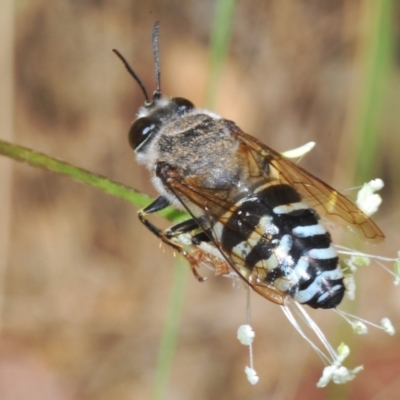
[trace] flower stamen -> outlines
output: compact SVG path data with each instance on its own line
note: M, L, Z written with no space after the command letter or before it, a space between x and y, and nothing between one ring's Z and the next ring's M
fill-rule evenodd
M250 367L248 366L245 367L245 373L249 382L253 385L258 384L259 378L253 364L253 349L252 344L255 337L255 333L251 326L251 308L250 297L251 293L249 285L247 288L247 299L246 314L247 324L241 325L238 329L237 333L237 337L241 344L245 345L249 347L249 357Z
M353 329L354 333L359 334L366 334L368 331L367 325L374 327L378 329L382 330L390 335L395 335L395 330L390 320L386 317L381 320L381 324L379 325L339 309L334 309L335 312L342 317L345 321L349 323Z

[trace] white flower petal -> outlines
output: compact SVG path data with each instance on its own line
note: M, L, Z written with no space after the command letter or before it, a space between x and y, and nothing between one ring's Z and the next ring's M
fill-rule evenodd
M375 192L383 187L383 181L380 179L375 179L363 185L363 186L358 193L356 203L359 208L367 215L369 216L376 212L380 205L382 201L381 195L375 194Z
M350 353L350 348L344 343L342 343L338 346L337 351L338 355L337 359L337 363L341 364L347 357Z
M361 366L357 367L352 370L350 370L343 366L339 366L335 371L332 378L333 382L337 384L343 384L348 382L354 379L357 373L363 370L363 366Z
M395 330L391 322L388 318L383 318L381 321L381 325L384 331L390 335L394 335L395 334Z
M344 283L346 290L346 295L348 299L353 300L355 299L355 295L356 285L353 275L348 275L344 277Z
M255 336L255 333L250 325L246 324L245 325L241 325L238 329L237 333L237 337L241 344L249 346L253 341Z
M375 179L370 181L369 184L369 185L373 191L377 191L381 190L384 186L384 183L382 179L378 178Z
M323 373L316 386L320 388L325 387L331 381L336 369L336 366L332 365L331 365L324 368Z
M253 385L257 384L259 380L259 376L258 378L256 371L252 368L247 366L245 368L245 373L249 382Z
M358 320L358 321L353 322L351 326L352 326L353 332L359 335L366 334L368 333L368 329L366 325L361 321Z
M294 149L283 152L282 155L287 158L297 158L301 157L313 149L316 143L314 142L309 142L304 145Z
M369 266L371 262L370 258L369 258L366 256L361 256L357 255L357 256L354 255L350 257L352 263L358 267Z

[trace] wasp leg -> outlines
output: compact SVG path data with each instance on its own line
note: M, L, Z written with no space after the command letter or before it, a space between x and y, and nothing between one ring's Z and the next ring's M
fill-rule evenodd
M181 234L190 232L195 230L199 228L199 226L197 222L193 219L189 219L189 220L184 221L173 226L166 231L165 232L168 238L172 238L181 235Z
M206 242L207 243L211 242L211 237L210 239L211 232L207 233L204 231L201 232L197 234L192 237L192 243L197 246L199 246L202 242Z
M170 203L164 196L160 196L147 207L139 211L138 215L139 219L152 233L187 259L191 267L193 273L197 280L201 282L206 280L198 274L197 269L198 264L195 258L190 255L182 246L173 241L173 238L177 237L182 234L195 230L200 226L192 219L180 223L164 231L158 228L149 221L146 217L146 215L160 211L170 205Z
M200 225L199 222L194 219L190 219L171 227L165 233L168 238L173 238L185 233L192 232L200 228L202 230L198 233L192 234L191 241L193 245L198 246L203 242L211 242L211 230L209 229L206 231L203 230Z
M162 230L161 230L155 226L145 218L146 215L160 211L170 205L170 203L164 196L160 196L148 206L138 212L138 216L140 221L155 235L162 240L164 240L163 237Z

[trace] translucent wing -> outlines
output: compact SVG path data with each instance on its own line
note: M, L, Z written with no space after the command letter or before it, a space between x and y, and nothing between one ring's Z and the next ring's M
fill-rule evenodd
M294 187L301 196L303 201L316 210L322 216L326 217L335 223L344 226L360 236L365 241L372 243L378 243L384 239L384 235L377 225L349 199L322 181L268 147L253 137L239 130L234 132L246 146L250 157L252 157L259 167L261 173L272 175L275 178Z
M229 221L229 214L235 212L236 206L232 199L232 195L235 191L234 187L230 190L216 190L206 189L197 183L195 178L186 178L179 174L177 170L167 164L157 166L158 175L168 189L179 199L182 204L197 222L203 231L207 233L213 244L220 254L221 258L225 260L230 267L255 291L272 302L283 305L289 297L285 294L279 291L273 286L263 280L265 269L261 268L256 268L252 269L246 268L244 259L237 256L233 259L221 246L221 243L217 240L218 234L214 230L218 223L235 232L240 236L243 232L238 230L236 226L231 225ZM254 231L252 238L255 242L260 238L263 232ZM254 230L254 226L250 225L246 226L246 221L241 228ZM250 249L255 244L248 242ZM246 241L245 236L241 240ZM250 219L252 215L247 215Z
M230 132L238 138L237 159L241 167L241 176L237 182L233 182L229 187L219 188L212 188L202 184L201 176L193 175L183 176L179 169L164 163L158 163L156 173L166 187L174 194L207 234L221 255L236 272L243 279L257 292L275 303L284 304L287 295L279 291L269 284L266 276L267 266L250 268L246 267L244 258L237 254L230 254L223 249L219 240L218 225L238 235L240 242L246 242L251 249L261 238L265 239L265 232L258 232L256 227L250 223L253 217L257 221L261 216L256 214L258 210L249 210L245 220L241 221L240 229L232 221L230 217L238 208L237 204L240 194L244 189L251 193L252 188L266 183L287 184L295 188L305 203L336 223L342 224L361 236L365 241L378 242L384 238L383 234L373 221L360 210L354 203L326 184L252 137L237 129ZM246 229L252 232L251 238L244 233Z

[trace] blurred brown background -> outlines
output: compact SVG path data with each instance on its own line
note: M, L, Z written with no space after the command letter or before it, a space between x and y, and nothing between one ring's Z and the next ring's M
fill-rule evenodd
M160 249L159 241L140 225L133 206L66 178L1 159L0 216L0 399L59 399L63 400L150 399L160 339L165 320L174 260L170 251ZM145 83L150 94L154 88L151 30L154 22L159 19L163 94L190 98L196 105L203 106L209 63L210 34L217 4L213 1L65 1L60 0L4 1L0 7L2 33L1 137L109 177L155 196L147 172L136 164L127 142L127 131L144 96L110 50L115 47L122 52ZM239 1L235 10L231 45L215 110L280 152L314 140L318 147L302 161L302 166L340 189L361 184L353 180L353 125L355 93L364 66L362 55L369 29L368 1ZM247 350L236 341L236 328L245 321L245 291L233 289L230 281L216 277L201 285L189 275L179 339L166 399L324 399L329 392L314 387L322 371L322 363L284 318L279 307L253 296L253 324L256 331L255 362L261 381L253 388L242 373L248 362ZM384 245L369 251L393 257L399 248L398 233L400 226L399 200L400 96L399 7L394 3L392 17L393 58L379 125L379 147L372 161L374 175L385 179L384 204L375 219L388 237ZM372 330L368 336L357 337L350 365L364 364L366 369L347 388L343 398L372 399L395 398L400 389L400 339ZM388 315L398 329L400 292L381 269L372 267L360 273L357 314L375 322ZM313 313L335 346L340 343L336 316L330 312Z

